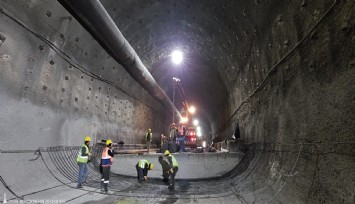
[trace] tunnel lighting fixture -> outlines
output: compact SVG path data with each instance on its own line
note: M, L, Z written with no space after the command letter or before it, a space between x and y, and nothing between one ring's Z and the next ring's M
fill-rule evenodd
M181 117L180 119L180 123L184 123L188 122L188 118L186 117Z
M206 141L203 141L202 143L202 147L205 148L206 148Z
M202 136L202 132L201 131L197 131L197 136L200 137Z
M178 50L174 50L176 51L173 51L171 55L173 63L176 64L180 64L182 61L183 55L182 57L182 52Z
M201 127L199 126L195 128L197 129L196 130L199 132L201 131Z
M196 118L193 122L193 125L196 126L198 125L198 120Z
M188 111L192 114L194 114L196 112L196 108L193 106L191 106Z

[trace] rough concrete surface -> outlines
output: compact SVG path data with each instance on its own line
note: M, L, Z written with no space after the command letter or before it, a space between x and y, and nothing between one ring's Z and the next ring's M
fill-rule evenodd
M355 203L355 17L355 2L351 0L297 0L293 1L199 0L146 0L101 0L102 5L158 83L171 99L173 94L172 77L180 77L189 103L198 106L196 116L199 120L207 141L223 141L233 135L238 124L240 132L240 140L232 144L243 153L243 158L231 166L231 171L217 178L189 180L180 178L174 191L170 191L159 179L153 178L141 188L137 187L135 177L112 174L109 196L99 193L98 158L90 164L89 183L81 190L74 189L77 171L75 157L85 135L91 135L95 141L108 137L115 142L123 141L127 144L142 143L147 128L153 128L154 143L158 143L159 135L166 132L172 117L163 103L150 94L117 62L102 48L77 20L56 1L48 0L0 0L0 201L9 200L53 200L71 203L345 203ZM178 66L171 64L170 53L175 49L180 49L184 54L184 62ZM180 109L181 99L177 93L175 104ZM100 149L95 149L97 156Z
M178 162L180 167L178 172L179 172L176 176L177 179L191 179L214 178L225 174L235 167L235 164L239 163L243 155L242 153L207 153L203 154L183 153L176 153L178 154L173 154ZM121 155L116 158L111 168L111 172L122 175L131 176L136 176L135 166L140 159L145 159L154 164L154 169L149 172L149 177L154 178L162 178L162 169L161 165L158 160L159 156L165 156L162 154L151 154L149 155ZM166 162L168 160L165 158Z

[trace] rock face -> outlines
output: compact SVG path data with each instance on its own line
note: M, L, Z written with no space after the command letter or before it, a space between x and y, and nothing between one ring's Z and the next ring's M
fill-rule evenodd
M332 1L328 0L304 1L244 1L240 0L230 1L188 0L174 1L102 0L101 2L119 29L135 50L158 83L172 99L172 76L181 78L188 101L198 107L197 116L209 142L215 137L221 140L229 138L235 131L238 123L241 142L235 143L246 155L235 169L234 180L226 180L231 189L216 188L214 192L232 191L241 202L256 203L355 203L355 133L355 17L355 1ZM147 128L152 128L157 143L161 133L165 133L172 117L166 107L152 96L127 73L57 1L17 1L1 0L0 9L0 150L33 150L39 147L80 145L85 135L90 135L96 140L108 137L117 142L121 140L126 144L141 143ZM169 55L175 48L184 52L184 62L178 66L171 64ZM17 180L3 168L0 174L15 185ZM176 104L179 108L180 99L177 93ZM223 203L223 196L216 200ZM28 176L22 172L19 178Z

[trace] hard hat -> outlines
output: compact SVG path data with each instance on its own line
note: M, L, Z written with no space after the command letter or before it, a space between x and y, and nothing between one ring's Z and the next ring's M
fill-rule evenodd
M86 136L84 140L86 142L90 142L91 141L91 137L90 136Z
M150 127L148 130L149 131L151 131Z
M112 144L112 142L109 138L107 141L106 139L106 146L109 146L107 145Z
M169 155L170 155L170 154L169 150L166 150L164 153L164 155L167 155L165 156Z
M149 170L152 170L154 168L154 164L153 163L149 163Z
M173 126L175 126L175 123L170 124Z

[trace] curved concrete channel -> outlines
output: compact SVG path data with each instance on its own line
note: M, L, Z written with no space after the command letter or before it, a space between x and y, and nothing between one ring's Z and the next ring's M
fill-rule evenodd
M340 203L355 204L355 55L355 2L332 0L299 1L187 0L173 1L103 0L99 2L135 52L135 58L151 75L149 88L132 72L126 70L128 65L115 58L107 43L104 47L58 1L20 1L0 0L0 201L43 203L194 203ZM86 135L90 135L95 142L107 138L127 144L143 144L146 129L151 128L153 132L153 143L158 145L160 133L166 134L172 119L172 109L180 109L181 99L177 93L173 104L173 77L180 77L188 102L198 108L194 118L199 119L204 139L210 145L214 140L216 148L232 149L237 153L176 154L181 166L175 191L169 191L159 177L159 164L151 173L150 181L140 188L136 186L135 170L132 166L140 157L156 161L159 154L147 155L117 155L112 171L109 196L99 192L98 158L89 163L89 183L82 189L75 189L77 173L76 154ZM171 62L170 53L176 48L184 53L184 60L178 67ZM93 147L95 154L100 156L100 148ZM230 139L233 135L239 139L235 142ZM153 91L160 86L158 95Z
M176 177L178 179L195 179L212 178L219 177L227 173L233 169L235 165L239 163L244 154L240 153L206 153L202 154L194 153L184 153L182 154L173 154L177 160L180 166L179 173ZM134 167L140 159L145 159L154 164L155 166L153 170L149 172L149 177L154 178L162 178L162 168L158 160L159 156L165 156L162 154L155 155L120 155L115 161L110 171L116 174L128 176L132 176L136 177L137 175Z

